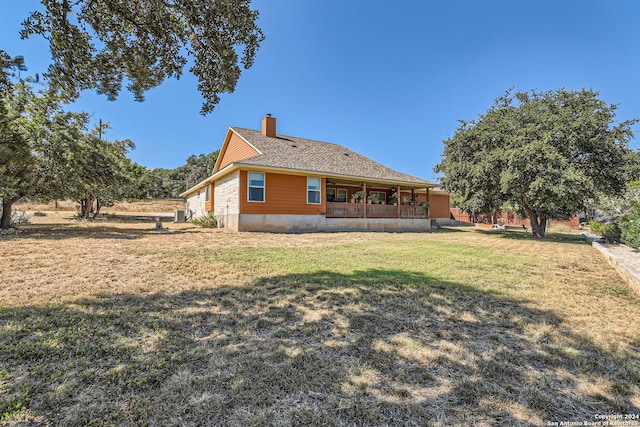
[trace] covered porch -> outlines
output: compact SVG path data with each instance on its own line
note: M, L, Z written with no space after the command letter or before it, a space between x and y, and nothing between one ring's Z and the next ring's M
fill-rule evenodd
M326 178L326 209L325 214L326 218L385 218L408 219L429 219L429 203L431 187L393 183L345 180L346 179Z

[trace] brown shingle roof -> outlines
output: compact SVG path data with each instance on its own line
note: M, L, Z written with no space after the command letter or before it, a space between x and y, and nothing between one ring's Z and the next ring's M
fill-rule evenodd
M288 136L280 135L273 137L267 137L259 131L241 128L231 128L231 130L255 147L261 154L234 162L237 165L269 167L316 173L331 176L353 177L355 179L367 179L432 187L436 184L391 169L355 152L337 144L323 142Z

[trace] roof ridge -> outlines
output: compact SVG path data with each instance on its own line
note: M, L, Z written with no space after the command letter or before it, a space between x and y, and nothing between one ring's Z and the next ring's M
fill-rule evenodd
M247 131L255 132L261 135L266 138L280 139L284 137L285 138L291 138L313 142L318 143L332 145L337 146L356 153L355 151L351 150L343 145L332 142L323 141L306 138L288 135L280 134L276 134L276 137L269 137L265 135L259 130L237 127L230 126L231 129Z

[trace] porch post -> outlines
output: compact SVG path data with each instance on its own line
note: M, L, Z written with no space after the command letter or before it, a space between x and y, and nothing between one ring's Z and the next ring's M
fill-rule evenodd
M400 189L400 185L397 185L396 187L397 199L397 218L401 218L401 204Z
M365 194L363 201L364 204L363 209L363 218L367 218L367 195L366 182L367 181L363 182L363 190Z
M414 219L415 219L416 211L416 204L415 195L415 191L412 187L411 192L411 203L413 206L411 207L413 218Z
M428 205L427 206L426 213L427 219L430 218L430 192L428 186L426 189L426 201Z

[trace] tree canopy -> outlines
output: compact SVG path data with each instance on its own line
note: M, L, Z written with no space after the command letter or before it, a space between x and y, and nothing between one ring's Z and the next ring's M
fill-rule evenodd
M637 120L629 120L615 124L615 106L607 104L598 98L598 93L591 90L571 91L562 89L557 91L539 92L507 92L496 100L491 108L477 119L469 122L461 121L453 137L443 142L445 146L441 161L434 170L443 174L442 181L444 188L456 195L463 209L471 213L492 213L508 205L515 209L517 214L530 219L533 231L539 237L544 237L548 219L566 220L584 208L587 201L595 199L598 193L618 194L623 188L628 171L629 151L627 144L632 135L631 127Z
M198 88L204 98L202 114L210 113L219 101L219 93L233 92L241 72L240 64L246 69L252 65L258 48L264 36L256 24L258 12L250 8L250 0L119 0L42 0L43 10L33 11L23 23L22 37L27 38L33 35L43 35L49 42L53 62L46 73L52 87L72 98L76 98L81 90L93 88L112 99L117 97L125 81L137 100L143 100L145 91L158 85L168 77L180 78L185 66L190 65L190 71L199 79Z
M126 155L130 149L136 148L131 140L109 141L98 136L99 130L90 128L90 116L84 113L58 112L46 124L46 130L40 138L33 136L38 156L38 162L41 178L36 196L46 199L75 199L79 205L79 217L86 219L94 218L100 211L101 207L128 197L133 184L132 163Z
M126 156L127 151L134 146L129 140L110 142L98 138L98 132L90 130L90 116L86 113L69 112L64 110L60 100L53 91L45 90L35 93L28 79L14 83L7 77L9 73L6 68L3 72L5 81L0 98L0 197L2 201L2 216L0 220L0 228L10 228L12 204L24 197L47 199L71 198L77 200L82 208L81 215L86 218L99 211L101 200L117 200L127 196L126 191L131 181L131 162Z
M9 228L10 224L11 206L33 188L36 182L35 173L35 157L28 142L20 129L20 123L29 103L31 93L25 83L15 87L10 78L14 70L24 70L24 62L21 57L11 58L4 52L0 51L0 187L0 197L2 201L2 216L0 220L0 229Z
M0 50L0 150L0 197L2 204L0 228L10 228L12 205L22 198L43 199L73 199L79 202L81 217L90 219L99 213L101 206L112 201L153 197L174 197L211 174L218 156L218 150L208 154L192 155L187 159L186 164L175 169L150 169L133 163L126 155L134 146L130 140L116 141L105 141L101 136L107 125L100 124L101 129L91 129L91 118L87 113L65 111L61 95L42 84L38 92L34 91L35 78L19 76L26 70L23 57L12 58Z

